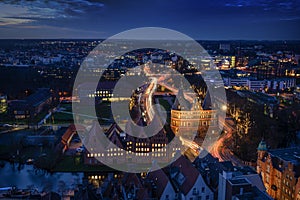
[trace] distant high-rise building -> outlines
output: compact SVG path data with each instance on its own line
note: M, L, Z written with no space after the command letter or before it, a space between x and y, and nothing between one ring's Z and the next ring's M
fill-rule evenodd
M8 108L7 103L7 96L5 95L1 95L0 93L0 113L5 113L7 110L7 106Z
M218 55L213 57L213 61L215 65L216 66L220 69L225 69L234 68L236 65L236 56L232 56Z
M236 56L231 56L231 63L230 64L231 68L234 67L235 67L236 63Z

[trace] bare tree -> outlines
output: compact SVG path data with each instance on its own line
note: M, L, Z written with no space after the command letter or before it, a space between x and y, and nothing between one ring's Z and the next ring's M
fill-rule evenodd
M63 196L63 195L67 188L66 183L64 181L60 180L58 183L58 191L61 195L62 198Z

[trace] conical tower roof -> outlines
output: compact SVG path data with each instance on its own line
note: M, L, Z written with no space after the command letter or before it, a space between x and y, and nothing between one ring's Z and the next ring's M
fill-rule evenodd
M186 99L185 99L182 87L180 88L179 88L174 104L172 105L172 109L175 110L191 110L191 106L190 102Z
M264 139L262 139L259 144L257 148L258 151L267 151L268 150L267 145Z
M210 92L207 92L205 98L204 98L202 106L203 110L211 110L212 108L212 104L211 97L209 93Z

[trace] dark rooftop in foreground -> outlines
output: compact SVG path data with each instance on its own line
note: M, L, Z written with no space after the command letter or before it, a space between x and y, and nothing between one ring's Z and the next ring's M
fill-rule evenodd
M235 199L238 200L272 200L272 198L266 195L265 192L260 191L260 190L255 187L252 187L252 191L251 192L247 192L242 194L235 195Z
M250 184L249 183L245 178L239 178L237 179L229 179L229 182L233 185Z
M275 157L277 157L284 161L291 162L296 165L299 164L300 164L300 147L292 147L294 148L289 148L279 149L269 150L269 153Z

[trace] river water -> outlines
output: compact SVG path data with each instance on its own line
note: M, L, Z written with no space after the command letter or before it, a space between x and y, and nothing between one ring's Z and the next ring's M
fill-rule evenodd
M2 169L0 166L0 187L16 186L21 189L24 189L32 185L40 191L44 190L45 191L53 191L57 192L61 188L59 187L64 187L64 189L70 189L75 188L77 184L82 183L83 173L67 173L59 172L51 174L42 170L35 170L33 165L23 165L18 170L18 164L13 165L8 162L5 162L5 165Z

